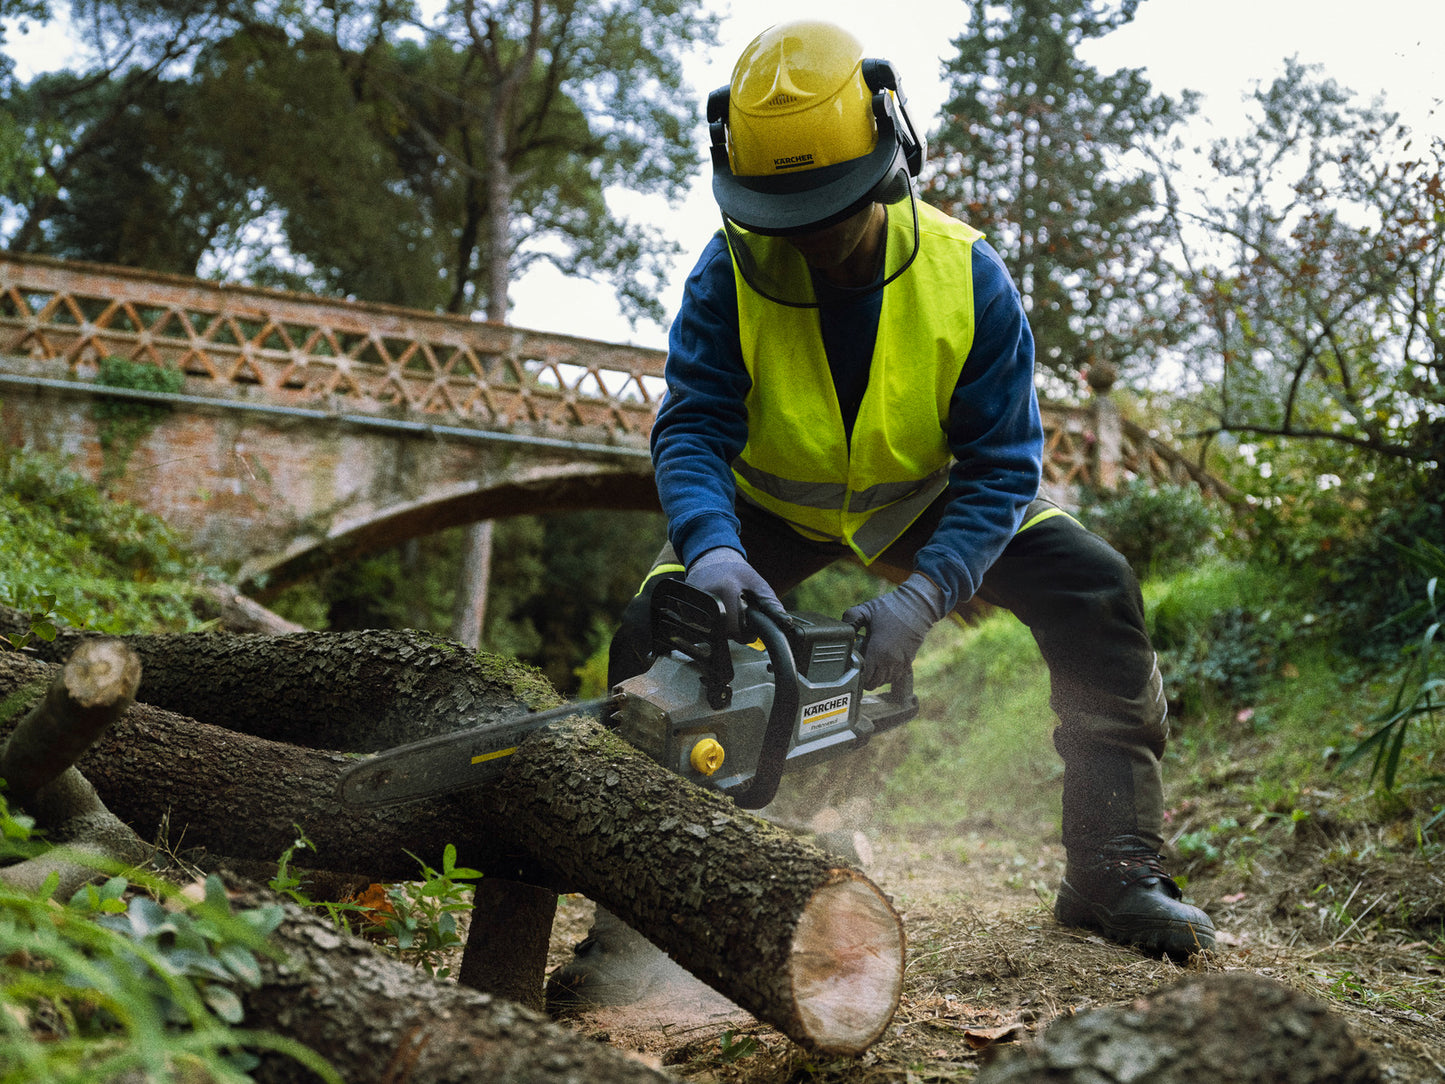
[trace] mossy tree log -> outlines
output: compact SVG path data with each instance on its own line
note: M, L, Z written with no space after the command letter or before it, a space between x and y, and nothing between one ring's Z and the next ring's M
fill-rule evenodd
M502 778L484 788L385 810L354 810L337 803L335 777L351 758L342 753L242 734L141 704L130 711L81 764L115 812L144 835L168 824L171 837L232 857L274 861L302 829L314 844L319 866L391 881L416 876L412 853L435 865L445 844L455 844L460 862L503 878L583 892L642 932L703 981L802 1044L826 1053L853 1054L867 1048L885 1029L901 993L904 948L901 921L883 895L866 878L806 843L665 771L594 722L574 717L530 737ZM212 638L203 660L130 639L148 666L142 689L169 687L157 668L186 665L188 690L228 684L240 695L247 682L231 676L209 680L207 662L218 655L268 652L265 665L235 659L225 674L245 672L268 707L271 733L369 734L404 701L417 726L399 740L415 739L436 724L415 674L404 698L397 692L409 660L430 659L458 680L468 670L447 644L399 633L380 636L376 668L366 666L365 638L309 636ZM331 683L353 673L378 689L371 713L352 699L345 727L317 726L342 694ZM496 679L483 660L464 683L475 705L522 699L515 686ZM434 685L449 708L457 696L448 679ZM306 681L285 671L303 659ZM326 644L341 644L337 659L326 659Z

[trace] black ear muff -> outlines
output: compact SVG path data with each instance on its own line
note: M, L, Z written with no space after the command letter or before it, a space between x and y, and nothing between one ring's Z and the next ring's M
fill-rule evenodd
M889 132L896 141L905 161L908 177L916 177L920 173L926 153L925 143L918 134L906 106L906 101L896 69L888 60L868 58L861 61L862 75L865 83L873 93L873 110L881 139Z
M910 173L906 165L902 165L894 170L875 187L871 198L875 201L887 204L899 203L909 198L911 185Z
M730 85L716 89L708 95L706 107L706 118L708 123L711 155L715 171L725 171L731 173L727 148L727 125L730 103Z

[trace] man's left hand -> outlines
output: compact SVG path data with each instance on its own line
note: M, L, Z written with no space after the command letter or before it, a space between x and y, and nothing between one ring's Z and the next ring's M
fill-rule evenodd
M907 678L927 632L944 614L941 590L927 577L915 572L895 590L849 609L843 615L843 621L868 630L864 650L862 683L866 690Z

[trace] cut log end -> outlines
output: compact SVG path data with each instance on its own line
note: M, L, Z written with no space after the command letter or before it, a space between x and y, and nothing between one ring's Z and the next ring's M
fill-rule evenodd
M846 1056L861 1054L884 1032L900 1000L904 970L905 942L900 917L880 891L865 878L849 870L837 870L835 879L824 885L811 899L797 921L788 966L795 1005L808 1043L822 1053Z
M77 646L64 668L63 678L67 692L76 703L86 709L124 705L132 701L140 682L141 664L138 655L121 641L113 639L85 640Z

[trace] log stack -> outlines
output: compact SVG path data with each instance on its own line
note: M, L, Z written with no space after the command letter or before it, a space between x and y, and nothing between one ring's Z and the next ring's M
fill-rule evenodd
M147 669L138 698L156 688L175 709L192 689L198 703L216 706L229 725L220 727L150 703L136 703L99 739L78 765L112 811L146 839L162 834L229 859L274 863L301 830L312 841L317 868L378 880L412 880L418 857L436 867L446 844L456 845L459 864L481 868L492 878L585 894L627 921L704 982L804 1046L823 1054L857 1055L883 1034L901 995L905 948L901 920L881 891L864 876L809 844L664 770L592 720L572 717L529 737L500 781L436 800L380 810L348 809L335 797L336 779L355 751L276 739L281 734L356 736L356 744L376 749L378 734L412 737L456 727L456 689L469 690L468 723L481 711L518 710L537 690L495 675L516 673L423 635L401 645L395 632L380 635L368 666L366 637L317 633L275 637L198 637L187 652L187 637L130 638ZM354 695L315 679L340 672L364 672L367 684L388 691L371 718L357 712ZM25 660L0 654L0 697L25 680ZM244 703L248 688L265 705L261 737L232 728L257 714ZM511 986L541 990L541 972L511 979Z

